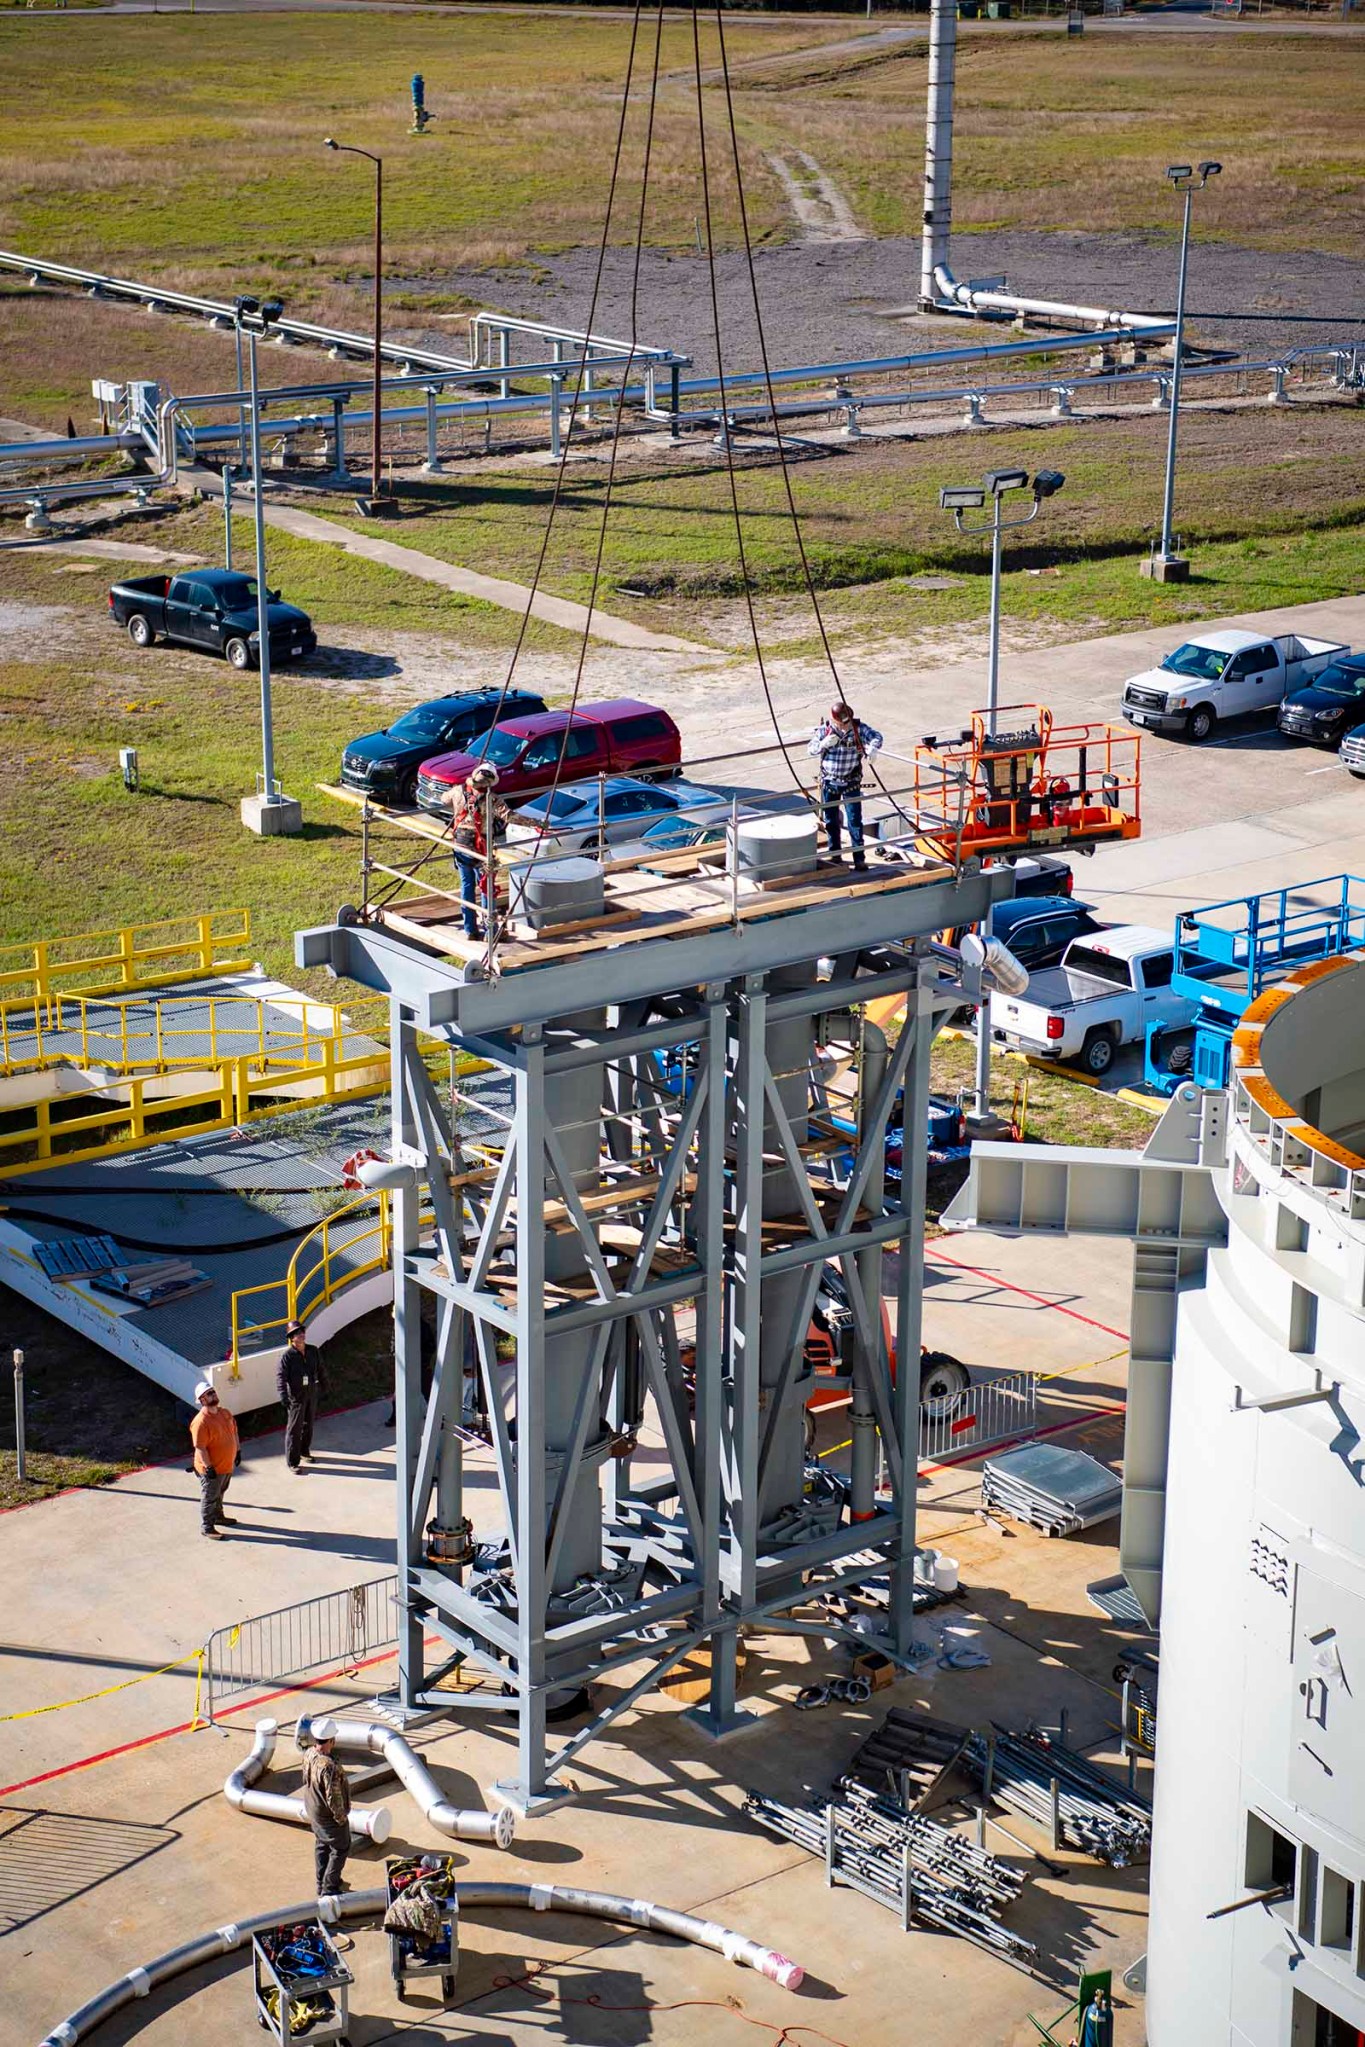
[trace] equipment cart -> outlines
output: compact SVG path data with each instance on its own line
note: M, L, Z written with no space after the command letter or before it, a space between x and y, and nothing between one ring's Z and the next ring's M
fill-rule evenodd
M408 1982L415 1977L440 1976L443 2004L453 2000L458 1966L458 1897L455 1886L453 1858L434 1853L415 1858L390 1859L386 1864L386 1908L391 1908L412 1880L431 1879L431 1889L445 1893L437 1898L440 1914L440 1933L429 1943L415 1933L388 1931L391 1970L398 1999L405 2002Z
M348 2023L348 1991L355 1979L337 1952L320 1921L313 1920L252 1935L253 1986L258 2024L282 2047L304 2039L309 2043L346 2042ZM298 2022L303 2012L314 2013Z

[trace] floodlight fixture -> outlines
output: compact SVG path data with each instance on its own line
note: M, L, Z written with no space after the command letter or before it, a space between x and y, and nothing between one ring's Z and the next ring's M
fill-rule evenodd
M1010 490L1026 488L1029 480L1027 471L1017 469L988 472L983 479L984 490L998 498Z
M1199 164L1198 169L1202 180L1206 182L1209 177L1221 174L1222 167L1221 163L1211 160L1206 160Z
M1190 179L1193 175L1192 167L1188 164L1168 166L1166 173L1168 179L1175 184L1180 184Z
M1035 473L1033 480L1033 493L1035 500L1047 499L1057 494L1064 486L1065 478L1062 473L1054 470L1044 469Z
M940 508L945 510L972 509L981 509L985 502L985 491L978 487L965 487L963 488L941 488L939 495Z

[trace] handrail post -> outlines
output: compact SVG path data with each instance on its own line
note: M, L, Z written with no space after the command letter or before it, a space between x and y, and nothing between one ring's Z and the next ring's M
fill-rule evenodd
M121 975L121 986L129 988L136 987L134 927L126 926L121 928L118 934L119 944L119 963Z
M199 957L201 969L207 972L211 968L213 959L212 926L212 913L200 916L197 920Z

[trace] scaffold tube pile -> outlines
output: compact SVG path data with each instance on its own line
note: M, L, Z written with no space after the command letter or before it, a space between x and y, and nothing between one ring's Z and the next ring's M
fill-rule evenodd
M855 1889L901 1913L905 1924L913 1921L954 1933L1009 1961L1028 1967L1037 1957L1036 1945L1001 1924L999 1915L1022 1891L1025 1879L1017 1868L925 1817L908 1813L898 1802L845 1779L831 1796L816 1796L803 1805L790 1805L754 1792L747 1797L744 1812L760 1826L824 1859L835 1882Z
M999 1803L1040 1828L1051 1829L1056 1795L1056 1846L1072 1847L1118 1869L1149 1857L1151 1842L1151 1809L1147 1802L1129 1791L1079 1753L1042 1735L1016 1735L997 1729L993 1742L981 1732L973 1734L962 1754L962 1766Z

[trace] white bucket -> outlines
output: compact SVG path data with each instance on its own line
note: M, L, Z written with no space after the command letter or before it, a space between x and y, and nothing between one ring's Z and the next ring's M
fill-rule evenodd
M933 1583L936 1590L946 1593L954 1592L958 1589L959 1579L959 1561L941 1553L935 1553L933 1568Z

